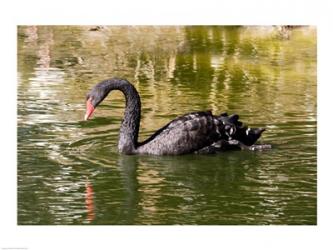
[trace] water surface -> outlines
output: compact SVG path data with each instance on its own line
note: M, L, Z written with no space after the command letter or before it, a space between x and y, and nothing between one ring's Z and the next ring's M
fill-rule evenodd
M316 137L317 133L316 52L316 30L312 27L281 28L277 27L195 27L103 26L99 27L81 26L19 26L18 31L18 108L18 225L121 224L192 224L239 225L295 224L312 225L317 223L317 166ZM234 151L213 155L191 155L171 157L145 156L125 156L117 152L118 132L124 109L124 99L121 93L114 92L98 108L93 119L87 122L83 121L85 110L85 95L92 86L100 81L113 76L126 78L134 84L140 93L143 108L139 140L145 139L156 130L178 116L191 111L210 110L217 114L223 112L236 113L250 126L268 128L259 142L273 144L273 150L259 152Z

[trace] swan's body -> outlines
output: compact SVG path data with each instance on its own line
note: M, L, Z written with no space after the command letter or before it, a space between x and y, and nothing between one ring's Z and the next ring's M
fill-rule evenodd
M244 139L245 144L250 146L259 138L264 129L252 129L242 126L242 123L238 121L238 115L228 117L225 113L215 117L210 111L204 112L196 112L184 115L175 119L157 131L149 138L142 142L138 142L138 135L140 123L141 109L141 103L139 94L133 85L126 80L122 79L113 78L99 83L87 94L87 110L85 119L88 119L92 114L94 110L112 90L119 90L123 92L126 100L126 105L124 114L124 118L121 125L118 146L119 152L126 154L140 154L163 155L178 155L196 152L201 150L205 151L208 148L219 148L222 141L229 141L234 136L238 137L237 139L240 143Z
M208 112L197 112L184 115L172 121L157 132L144 142L140 143L137 149L137 153L160 155L173 155L191 153L201 149L223 138L227 138L225 134L223 123L213 116L211 112L207 111Z

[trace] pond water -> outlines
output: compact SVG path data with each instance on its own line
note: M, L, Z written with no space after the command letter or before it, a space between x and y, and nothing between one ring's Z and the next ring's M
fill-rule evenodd
M317 152L316 29L312 27L291 27L153 26L18 26L18 138L17 190L18 194L17 216L19 225L38 225L105 224L109 225L158 224L259 225L280 224L313 225L317 223ZM83 121L85 110L85 96L92 86L100 81L115 76L128 79L140 92L142 104L142 118L139 138L143 140L159 128L178 116L191 111L211 110L216 114L223 112L239 114L242 121L253 127L266 127L260 143L272 144L272 149L260 152L232 151L213 155L155 156L128 156L117 153L118 133L124 110L124 96L114 91L97 109L92 120Z

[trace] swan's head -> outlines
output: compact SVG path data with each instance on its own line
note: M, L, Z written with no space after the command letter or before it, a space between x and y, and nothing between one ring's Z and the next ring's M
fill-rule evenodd
M110 91L104 83L103 81L92 88L90 92L86 95L86 113L84 119L87 120L91 117L97 106L103 101Z

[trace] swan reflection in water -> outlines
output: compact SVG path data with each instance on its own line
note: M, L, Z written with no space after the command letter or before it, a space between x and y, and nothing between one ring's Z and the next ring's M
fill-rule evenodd
M87 213L87 220L88 222L92 222L95 218L94 200L94 195L93 186L92 184L88 179L85 185L85 202Z
M199 155L191 154L184 156L149 156L127 155L120 154L116 162L117 169L111 168L106 168L100 174L104 177L103 185L98 183L99 175L96 180L91 180L91 184L96 184L95 191L96 197L94 201L96 210L94 220L89 223L96 224L120 224L124 225L143 224L217 224L203 215L207 214L216 213L208 209L212 205L222 209L229 205L231 199L227 196L240 194L249 169L244 167L248 161L259 160L258 154L246 153L253 159L246 159L239 157L240 152L236 154L227 153L223 158L223 163L220 157L213 157L209 155ZM121 178L117 191L112 188L112 182L116 170ZM168 218L162 216L168 214L172 210L177 210L178 217ZM253 198L252 202L257 202L258 198L256 193L258 190L256 185L256 192L251 193ZM210 199L217 193L223 194L220 199ZM227 216L219 219L228 221ZM198 167L203 164L207 164L205 168ZM240 200L239 208L244 205ZM207 212L201 209L207 207ZM118 194L120 188L122 196ZM172 204L166 207L165 204Z

